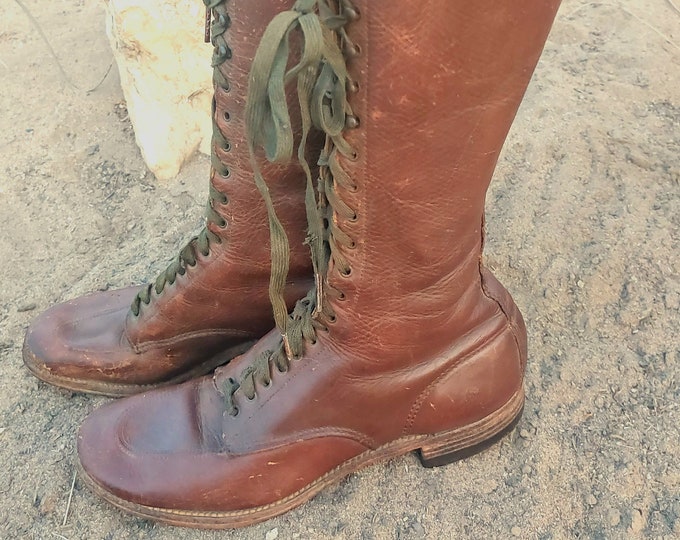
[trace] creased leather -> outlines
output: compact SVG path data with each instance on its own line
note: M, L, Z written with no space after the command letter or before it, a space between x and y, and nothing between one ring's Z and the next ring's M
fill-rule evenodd
M277 344L276 332L269 334L255 348L209 377L99 409L82 426L78 453L85 470L98 485L137 504L197 511L232 511L281 500L349 459L404 437L427 435L468 426L499 409L521 390L526 359L526 335L523 320L509 294L481 263L484 197L503 143L536 64L560 1L556 0L479 0L475 2L428 0L414 4L405 0L363 0L356 2L361 17L346 28L362 52L347 64L360 89L350 99L351 108L361 121L360 128L345 134L359 154L358 161L341 161L359 190L338 194L358 215L356 222L338 220L338 224L357 244L345 252L352 270L348 278L331 268L329 282L346 297L332 302L337 319L284 374L273 368L271 386L257 385L253 401L236 391L237 416L226 415L221 392L228 378L236 379L260 352ZM175 424L195 421L211 443L192 438L192 452L183 438L168 455L166 438L155 439ZM124 408L136 412L136 438L127 437L129 456L114 450L121 432L130 433L121 415ZM198 415L185 408L173 415L143 413L150 408L175 411L174 402L193 395Z
M244 112L250 64L262 32L273 16L288 5L286 0L254 0L249 2L227 2L232 22L225 37L234 55L220 67L231 85L228 92L218 86L215 91L217 123L231 145L231 150L216 149L220 159L227 164L231 173L228 179L212 172L211 183L230 200L226 205L214 203L227 224L224 230L212 224L210 229L223 239L223 244L213 244L207 258L199 255L197 264L158 294L154 292L150 305L142 304L140 316L133 315L129 308L138 289L102 292L55 306L37 318L28 330L25 342L25 359L42 371L83 382L96 381L135 385L158 384L178 376L223 350L256 340L272 328L273 320L268 291L270 270L269 235L264 204L253 182L245 133ZM292 256L287 299L290 308L312 285L308 246L304 246L306 223L304 204L305 175L297 163L286 165L263 164L277 208L289 236ZM321 144L317 135L310 143L310 152L318 154ZM299 137L299 116L292 118ZM206 61L210 51L206 45ZM290 100L295 101L293 88Z

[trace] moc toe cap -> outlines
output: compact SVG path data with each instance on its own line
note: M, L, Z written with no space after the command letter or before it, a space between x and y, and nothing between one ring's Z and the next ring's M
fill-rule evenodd
M130 346L124 335L126 317L131 303L139 288L133 287L120 290L92 294L54 306L44 312L33 321L26 334L23 355L27 367L41 378L52 376L65 377L77 379L88 378L106 378L106 373L124 352L129 354Z
M243 423L229 421L222 396L216 389L210 376L172 387L152 391L112 403L92 413L82 425L78 440L78 455L87 480L98 495L115 505L138 514L170 521L191 515L200 519L226 519L225 523L237 522L239 515L276 503L309 485L341 463L368 449L361 442L338 433L313 435L297 432L272 437L271 443L258 444L247 432ZM244 438L253 442L251 449L233 450L235 440ZM258 421L245 413L237 417L245 422Z
M199 387L204 379L169 388L141 394L112 403L93 412L81 426L78 439L78 454L82 468L93 483L104 492L99 494L106 498L108 493L129 503L159 508L191 510L207 510L215 501L214 493L224 489L226 481L218 475L219 463L229 457L219 454L216 447L219 443L202 424L197 412Z

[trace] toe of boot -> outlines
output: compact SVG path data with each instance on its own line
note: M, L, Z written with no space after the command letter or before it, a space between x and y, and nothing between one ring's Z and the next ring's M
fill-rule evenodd
M111 367L116 365L118 358L131 353L131 347L125 336L125 323L128 309L139 288L134 287L125 289L92 294L51 307L36 318L29 327L24 340L23 357L27 368L39 378L49 383L75 390L97 391L95 381L106 381Z
M78 437L78 453L82 478L97 495L127 511L152 518L154 509L199 509L208 496L206 492L218 488L220 481L215 475L216 463L221 459L216 452L221 441L211 436L209 429L198 413L201 379L180 385L132 396L97 409L86 418L81 427ZM221 417L221 410L216 410L216 421Z

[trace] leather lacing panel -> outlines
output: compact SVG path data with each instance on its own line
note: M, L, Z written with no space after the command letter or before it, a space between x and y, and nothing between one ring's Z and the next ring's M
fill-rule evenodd
M266 203L270 228L272 271L270 283L270 294L276 325L282 336L278 346L259 355L252 364L245 368L238 379L228 378L222 386L227 412L234 417L239 412L236 393L240 390L248 400L255 399L258 383L263 387L269 387L273 368L286 373L291 362L304 356L306 344L316 344L318 331L328 331L336 316L327 298L342 299L346 294L328 284L329 267L348 277L352 269L344 251L356 247L356 241L340 227L341 222L358 220L356 212L340 196L342 190L355 191L359 188L343 168L342 160L357 161L358 153L343 137L344 130L358 128L361 121L352 113L347 92L355 91L357 86L348 73L345 56L358 54L359 49L348 37L345 27L360 16L350 0L297 0L292 9L276 16L266 28L252 65L246 111L249 150L256 183ZM288 238L276 214L269 190L258 163L257 151L262 150L269 161L284 162L292 159L295 144L285 91L286 83L296 82L302 125L302 136L297 148L297 157L307 177L305 202L308 222L308 242L315 273L315 287L288 313L284 297L290 254ZM315 187L305 153L307 138L313 126L326 134L326 142L319 160L320 174ZM293 31L301 34L303 43L298 63L288 69L290 58L289 40Z
M148 305L153 297L153 291L158 295L162 293L167 284L173 284L178 275L184 275L188 268L196 265L199 256L209 257L211 244L221 244L223 240L209 228L211 224L221 229L227 228L227 221L214 209L217 204L223 205L229 202L228 197L217 189L212 181L210 183L205 226L198 235L190 239L164 271L157 278L154 283L147 284L137 295L131 306L132 313L136 316L140 315L142 304ZM203 0L207 11L206 35L214 46L212 61L214 86L228 92L231 87L227 78L219 68L232 57L232 51L226 41L225 34L231 22L227 9L227 0ZM231 144L218 125L216 116L217 106L215 97L213 95L212 110L211 179L217 174L226 179L230 176L230 169L221 161L216 152L217 148L227 152L231 150Z

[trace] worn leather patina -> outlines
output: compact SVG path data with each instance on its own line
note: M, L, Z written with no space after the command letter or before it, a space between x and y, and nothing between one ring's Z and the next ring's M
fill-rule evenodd
M521 414L527 350L525 324L510 295L482 264L484 200L500 151L545 43L560 0L426 0L415 5L404 0L300 1L270 24L267 34L275 43L263 43L254 61L253 77L266 76L265 92L275 118L280 104L281 62L265 52L286 50L279 45L288 33L303 36L304 48L324 50L310 91L305 57L289 79L303 86L298 103L324 112L313 121L327 135L314 208L308 208L310 236L323 223L321 238L311 236L317 285L289 314L277 314L277 328L246 353L208 377L131 398L99 409L84 422L79 436L78 451L85 481L101 496L129 512L174 524L209 527L234 527L252 524L294 508L326 486L362 467L416 449L426 466L440 465L479 450L507 431ZM284 248L272 254L273 283L287 275ZM272 144L275 130L250 135L253 148ZM267 124L258 111L248 118L251 130ZM333 116L343 110L345 126L336 131ZM248 99L263 99L255 83ZM273 180L262 167L262 182L271 186ZM342 50L342 65L336 65L335 46ZM274 244L287 240L273 229Z
M42 380L72 389L114 395L129 394L210 372L215 366L244 351L274 325L268 291L270 272L269 232L265 205L254 184L245 131L245 109L249 70L260 36L273 16L288 6L287 0L256 0L232 3L211 0L213 27L215 97L213 114L214 128L210 197L206 228L186 246L156 281L144 287L101 292L52 307L35 320L27 332L24 347L25 364ZM313 283L308 247L304 245L306 224L304 205L305 174L297 163L262 164L276 207L291 240L290 272L285 284L287 305L291 308ZM307 145L315 160L321 146L318 136ZM299 136L300 122L294 108L291 128ZM295 88L290 88L291 102L295 100Z

